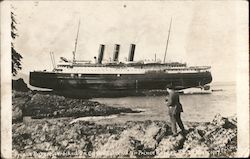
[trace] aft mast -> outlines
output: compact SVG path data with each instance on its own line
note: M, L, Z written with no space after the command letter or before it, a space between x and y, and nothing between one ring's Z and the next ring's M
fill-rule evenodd
M79 22L78 26L77 35L75 41L75 45L73 53L73 58L72 62L75 63L75 57L77 46L78 38L80 25L80 19Z
M171 19L168 33L168 37L165 51L163 63L165 63L166 56L167 52L168 46L170 35L171 26L172 22L172 16Z

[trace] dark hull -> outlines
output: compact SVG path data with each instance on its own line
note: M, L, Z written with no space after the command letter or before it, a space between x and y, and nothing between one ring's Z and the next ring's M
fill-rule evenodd
M87 93L100 94L104 94L112 92L112 94L133 92L136 93L142 92L146 90L160 90L165 89L167 84L171 84L175 85L179 89L184 89L193 87L204 86L212 81L212 77L210 72L190 73L182 73L170 74L157 72L153 73L141 74L122 74L119 76L116 74L83 74L79 77L78 74L74 74L41 72L30 72L30 85L37 87L43 88L47 88L62 92L64 91L77 92L81 94Z

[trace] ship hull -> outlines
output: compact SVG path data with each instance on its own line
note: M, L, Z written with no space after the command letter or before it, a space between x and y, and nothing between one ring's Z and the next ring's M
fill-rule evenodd
M111 92L114 94L118 93L122 93L126 94L129 92L133 92L138 93L147 90L164 90L167 84L171 84L175 85L179 89L184 89L194 87L204 86L212 81L212 77L210 72L188 73L168 73L160 72L140 74L80 74L64 73L42 72L30 72L30 85L37 87L53 89L55 91L74 91L80 93L88 92L95 94L105 94Z

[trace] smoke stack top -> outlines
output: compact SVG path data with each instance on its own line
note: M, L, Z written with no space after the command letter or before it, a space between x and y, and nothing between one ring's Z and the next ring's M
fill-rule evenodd
M105 47L105 45L101 44L100 43L99 51L98 60L98 64L101 64L103 59Z
M134 59L135 47L136 45L135 44L131 44L130 47L129 56L128 57L128 61L131 61L131 63Z
M117 62L118 60L119 55L120 45L119 44L115 44L113 56L113 61Z

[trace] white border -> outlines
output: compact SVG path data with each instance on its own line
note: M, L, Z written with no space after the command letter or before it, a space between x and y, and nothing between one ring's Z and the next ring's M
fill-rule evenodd
M12 86L11 81L12 83L11 76L12 78L11 71L11 37L10 25L11 23L10 16L10 3L7 1L2 1L1 4L1 157L8 158L12 158L12 103L11 105L12 100L11 89Z
M236 15L240 15L242 16L237 16L237 24L241 24L237 27L237 48L236 52L237 56L237 86L236 90L237 98L237 133L238 131L237 137L238 135L237 144L238 144L237 151L237 157L249 157L250 153L249 151L250 147L249 138L249 30L248 21L249 23L248 7L249 3L246 1L241 1L241 3L237 3L237 11ZM246 13L247 14L242 14L242 13Z
M249 122L249 45L248 16L248 1L239 1L236 3L237 7L237 15L242 15L237 17L237 24L242 24L237 27L237 46L238 46L236 54L237 54L237 94L237 104L238 136L238 149L237 157L249 157L250 153ZM11 36L10 33L10 1L1 1L0 6L1 4L1 153L1 157L8 158L12 158L12 110L11 97L12 99L11 90L11 77L12 79L11 70L11 46L10 44L11 38L6 38ZM229 63L224 65L230 65Z

